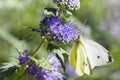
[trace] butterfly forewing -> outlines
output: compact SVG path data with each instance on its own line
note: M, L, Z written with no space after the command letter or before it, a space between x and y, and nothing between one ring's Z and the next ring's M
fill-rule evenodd
M88 75L92 74L92 69L91 69L91 66L85 48L82 42L83 42L83 39L81 35L80 38L78 39L80 44L81 43L82 50L81 51L83 51L83 55L84 55L84 73ZM81 54L81 52L78 53ZM79 51L80 49L78 49ZM79 48L81 48L79 47ZM80 57L80 58L82 58Z
M76 65L76 71L81 77L84 73L85 65L85 58L84 54L83 47L81 44L81 42L76 43L78 44L77 51L77 55L76 60L77 58Z
M84 56L83 50L81 45L82 44L77 41L72 48L71 52L69 56L69 59L70 63L78 75L82 76L84 73L84 69L85 65L83 64L85 63L84 59L85 61Z

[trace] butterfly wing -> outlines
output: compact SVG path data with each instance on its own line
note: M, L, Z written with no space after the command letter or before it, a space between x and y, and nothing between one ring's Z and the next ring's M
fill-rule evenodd
M99 44L94 41L88 39L84 39L82 42L85 49L88 60L92 69L97 66L100 66L105 65L109 63L113 62L112 56L111 56L110 52L103 47Z
M69 59L70 63L78 75L82 76L84 74L84 70L85 66L84 65L85 61L84 57L85 59L84 55L83 48L82 44L78 41L77 41L72 48L70 55L69 54Z
M84 56L84 64L81 65L84 65L84 73L88 75L92 74L92 69L90 63L90 62L87 55L86 50L83 43L84 39L83 40L82 36L79 36L78 39L79 43L81 43L82 50L84 55L83 58ZM79 51L78 54L81 54L81 52ZM77 49L79 50L80 50L81 49ZM80 56L79 58L81 58Z
M113 62L112 56L111 56L110 52L103 47L99 44L94 41L84 38L83 39L81 35L80 37L79 35L78 40L74 45L69 56L69 59L70 63L75 70L78 75L81 76L85 73L88 75L90 75L92 73L92 69L97 66L100 66L108 64L112 62Z
M82 42L83 42L83 38L81 36L77 42L76 41L69 56L69 60L74 69L79 76L81 76L85 73L88 75L90 75L92 72L91 66L89 61L87 55L85 48Z

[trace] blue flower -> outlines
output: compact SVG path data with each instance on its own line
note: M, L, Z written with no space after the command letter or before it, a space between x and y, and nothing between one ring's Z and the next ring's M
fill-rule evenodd
M27 74L36 78L36 80L59 80L57 79L62 80L66 77L61 73L60 74L60 69L62 69L60 62L57 58L55 54L52 53L48 55L48 58L51 68L50 70L44 68L44 67L36 65L36 64L32 62L28 62L26 70Z
M32 62L28 62L26 70L27 74L32 75L30 76L35 76L38 70L38 68L36 64Z
M20 55L19 56L17 59L18 59L20 64L22 64L27 61L29 60L30 56L27 50L23 50L25 51L23 52L18 51Z
M46 69L42 68L43 67L38 67L35 63L31 62L28 62L26 70L27 74L31 76L36 77L36 80L47 80L45 79L47 75L46 73Z
M64 80L65 78L65 76L60 73L56 72L49 72L48 71L47 76L45 80Z
M69 23L66 23L62 24L62 23L57 16L48 16L50 17L46 17L41 21L40 26L41 32L41 36L44 37L46 36L47 40L50 41L57 41L64 42L68 42L74 39L78 39L77 38L79 32L78 31L73 24Z
M47 77L47 70L41 67L38 67L38 71L36 73L36 80L48 80L46 79Z
M70 77L78 77L77 73L75 71L71 65L70 64L69 60L67 58L66 61L65 65L66 71L65 71L67 76Z
M57 54L51 53L48 55L48 59L50 63L52 71L51 69L51 73L49 73L47 74L53 78L53 80L57 80L58 79L62 80L66 77L62 74L63 70L62 66L59 60L56 55Z
M59 18L56 16L47 16L41 21L40 25L43 29L43 26L55 26L61 23Z
M52 71L56 72L60 72L59 71L62 67L60 62L56 56L56 54L52 53L48 55L48 59L52 69Z
M74 39L77 39L79 32L76 30L74 25L70 23L66 23L64 24L60 27L58 28L60 28L59 32L62 36L63 42L67 41L68 42Z

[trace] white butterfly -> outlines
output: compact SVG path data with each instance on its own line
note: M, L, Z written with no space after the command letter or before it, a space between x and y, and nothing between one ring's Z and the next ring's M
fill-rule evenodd
M113 59L109 51L107 50L99 44L94 41L93 41L89 39L84 38L81 36L78 37L78 42L77 40L72 48L70 55L69 54L69 59L70 63L75 70L78 75L81 76L85 73L85 74L90 75L92 73L92 69L96 67L96 66L100 66L108 64L114 61L113 60Z

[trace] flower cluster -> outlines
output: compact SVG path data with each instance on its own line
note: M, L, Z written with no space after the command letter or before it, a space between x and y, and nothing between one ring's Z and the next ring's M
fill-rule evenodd
M61 63L60 62L56 56L57 55L52 53L48 55L48 59L51 66L51 68L53 72L62 71L59 69L62 69Z
M20 56L16 59L18 59L20 64L24 64L23 63L29 60L30 56L27 50L23 50L25 51L23 52L18 51L19 55Z
M26 70L27 74L31 76L36 78L36 80L46 80L47 76L47 70L42 67L38 67L35 63L31 62L28 62L28 64Z
M79 0L54 0L54 1L58 6L60 8L46 8L47 12L50 12L50 14L44 17L42 21L41 21L39 25L39 29L35 28L32 28L32 32L33 31L39 32L43 40L40 45L36 48L32 54L32 55L29 54L27 50L25 50L22 52L18 51L19 53L19 55L17 59L19 60L19 64L24 68L21 69L25 69L26 73L30 76L34 78L36 79L34 80L64 80L68 78L69 77L73 76L77 76L77 75L72 67L69 62L68 60L65 65L64 56L61 54L57 55L57 53L52 53L47 56L47 59L36 59L36 54L39 49L39 48L43 47L44 43L49 42L47 43L52 43L57 42L64 45L64 43L67 43L71 41L71 40L75 40L77 39L79 34L79 30L75 28L77 27L71 23L69 22L65 22L61 21L67 16L64 16L62 15L67 14L68 10L70 10L79 9L80 5L80 4ZM57 50L60 50L62 54L63 53L67 53L66 51L58 49L60 47L58 46ZM51 50L53 49L56 49L55 47L52 47L52 49L49 49L50 51L55 52ZM57 57L59 56L60 58ZM65 13L63 14L61 13ZM66 18L65 20L67 20ZM52 14L53 13L55 14ZM59 54L59 51L58 52Z
M36 80L58 80L58 79L62 80L66 77L61 73L59 72L63 71L63 69L59 60L56 56L56 55L52 53L48 55L47 59L50 65L50 69L48 69L39 64L39 65L33 61L31 60L30 59L30 55L29 58L28 57L29 54L27 50L26 49L23 53L27 55L22 56L20 55L22 54L20 54L18 59L21 65L22 62L22 64L26 62L27 61L28 61L27 64L26 70L27 74L31 76L36 78Z
M65 73L66 72L68 77L74 77L78 76L74 69L70 64L69 60L67 58L65 65L66 69Z
M54 0L52 1L58 5L58 6L62 6L66 7L66 8L71 10L76 9L76 10L80 8L80 4L79 0Z
M62 24L62 23L58 17L56 16L52 16L54 15L50 16L47 16L42 20L40 24L41 34L42 37L46 37L48 41L49 39L49 41L54 40L64 42L68 42L74 39L77 39L78 33L78 32L74 25L70 23L66 23Z

